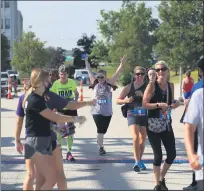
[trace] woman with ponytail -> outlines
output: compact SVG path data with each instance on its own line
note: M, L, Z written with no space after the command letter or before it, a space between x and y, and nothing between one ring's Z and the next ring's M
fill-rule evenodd
M24 149L26 165L27 167L27 160L31 162L35 167L37 172L37 176L39 176L41 181L41 185L39 186L38 190L51 190L55 184L57 179L56 174L55 168L53 168L52 147L51 131L50 126L50 121L58 123L72 122L77 123L75 122L84 123L85 121L85 117L73 117L55 114L52 110L48 109L46 102L44 98L44 93L49 85L49 73L43 70L39 69L35 69L31 72L30 83L30 88L26 93L22 105L25 111L26 119L26 137ZM16 136L16 143L20 142L19 138Z

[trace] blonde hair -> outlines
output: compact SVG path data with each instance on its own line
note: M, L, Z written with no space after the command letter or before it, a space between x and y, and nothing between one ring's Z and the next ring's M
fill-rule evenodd
M23 102L22 106L23 108L25 107L25 103L29 95L38 87L39 87L44 80L49 77L49 73L47 71L39 69L33 69L30 76L30 86L29 88L26 92Z
M158 61L155 65L155 69L157 65L163 65L167 68L169 69L168 64L164 61L160 60L162 61Z
M137 70L141 70L142 72L146 73L146 69L144 67L140 66L136 66L133 71L136 72Z

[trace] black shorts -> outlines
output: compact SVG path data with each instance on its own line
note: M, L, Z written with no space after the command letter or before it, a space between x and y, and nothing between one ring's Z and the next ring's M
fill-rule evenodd
M105 134L107 132L112 116L95 115L94 115L93 114L93 118L97 128L97 133L100 133Z
M77 110L63 110L58 112L62 113L63 115L74 116L78 116Z
M56 149L57 145L57 141L55 140L56 141L52 141L52 151L54 151Z

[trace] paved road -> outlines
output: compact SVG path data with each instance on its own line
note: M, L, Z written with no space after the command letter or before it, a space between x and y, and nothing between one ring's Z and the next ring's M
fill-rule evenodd
M79 110L79 114L87 116L88 120L86 124L77 128L73 149L73 153L77 160L76 164L65 163L64 167L66 174L69 190L82 189L122 190L141 189L152 189L154 186L154 181L152 170L152 162L153 156L151 148L147 140L144 156L148 169L138 174L134 173L132 169L133 164L132 147L132 141L129 130L127 126L127 121L122 116L120 110L120 106L113 104L113 110L114 114L107 134L105 137L105 147L107 151L107 156L101 157L98 156L98 150L96 144L96 129L92 118L90 114L90 108L84 108ZM1 168L1 185L2 189L22 189L22 184L25 173L25 168L23 160L23 156L19 155L15 150L14 143L15 111L17 103L17 98L9 100L1 98L1 159L2 163ZM183 126L179 123L180 117L183 111L183 106L172 112L173 118L173 125L175 133L177 150L177 159L170 170L166 178L169 189L181 190L183 186L188 185L191 180L191 170L187 164L183 141ZM84 87L84 96L86 100L91 97L91 91ZM121 89L119 89L112 94L114 98L120 93ZM64 156L66 151L64 146L63 151ZM178 93L176 93L176 97L178 97ZM22 133L22 138L25 136ZM180 92L177 89L176 92Z

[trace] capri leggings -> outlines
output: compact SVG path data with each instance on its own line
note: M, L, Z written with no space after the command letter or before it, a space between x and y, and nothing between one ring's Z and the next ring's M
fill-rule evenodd
M93 114L93 118L97 127L97 133L103 134L107 134L106 133L109 126L110 122L112 116L95 115L94 115Z
M175 139L173 130L169 131L167 131L159 133L155 133L147 129L147 133L150 144L153 150L154 155L154 159L153 164L155 166L160 166L162 162L163 154L162 156L162 151L161 142L162 142L166 150L167 157L165 161L168 164L172 164L176 156Z

